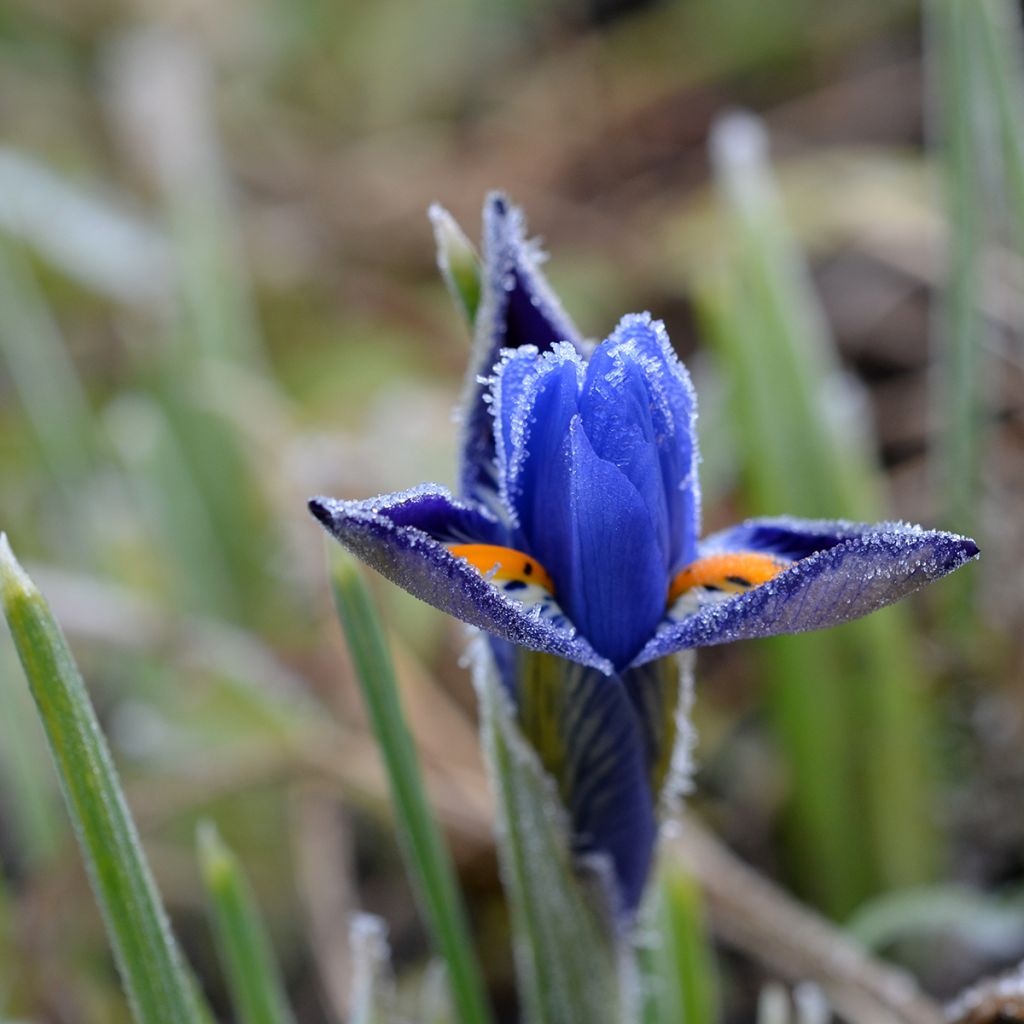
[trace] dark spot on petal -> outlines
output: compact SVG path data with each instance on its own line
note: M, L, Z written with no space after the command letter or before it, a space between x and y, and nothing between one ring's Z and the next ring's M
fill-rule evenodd
M532 575L533 569L533 564L527 561L524 566L523 571L524 575L528 576Z
M737 586L748 588L752 586L751 582L747 579L741 576L731 575L726 577L727 581Z
M502 585L503 589L506 591L512 592L526 589L527 585L525 582L517 580L510 581L504 581Z

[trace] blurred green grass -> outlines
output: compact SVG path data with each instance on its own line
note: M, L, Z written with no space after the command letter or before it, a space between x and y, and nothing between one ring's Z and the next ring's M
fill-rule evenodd
M968 340L963 357L990 361L968 399L978 414L954 417L932 386L927 304L946 292L941 258L949 223L927 180L944 169L941 134L922 149L924 84L920 13L912 4L662 2L658 4L530 4L227 5L209 9L87 3L8 6L0 19L1 153L29 159L29 174L0 169L0 522L33 568L51 572L48 594L88 670L163 887L188 936L202 893L190 855L194 822L214 805L227 838L251 872L301 1020L325 1018L315 957L297 938L309 913L290 878L312 837L290 823L297 790L342 782L343 804L356 815L356 873L370 909L388 917L401 970L423 961L423 939L393 888L398 865L379 854L383 793L350 677L342 685L317 532L303 512L308 493L362 496L453 475L450 411L458 391L466 341L435 274L426 205L441 200L472 233L485 189L507 187L552 251L551 278L587 334L601 336L626 309L651 308L701 375L706 457L705 517L712 526L743 512L887 514L979 532L986 558L972 591L954 611L922 601L862 627L856 639L797 638L791 646L708 653L699 663L702 782L695 802L750 857L838 915L887 887L940 878L990 887L1021 882L1024 832L1003 824L1023 736L1020 573L1024 532L1014 501L1022 484L1020 312L969 284L960 305L996 330L995 355ZM744 368L712 361L694 287L728 235L728 218L711 200L706 144L711 119L734 104L765 115L786 210L831 323L824 358L861 388L857 482L828 499L803 471L781 478L751 442L807 440L807 421L786 422L785 383L758 390L742 410L729 395ZM5 713L0 782L0 939L12 987L0 986L0 1013L61 1019L62 1005L78 1003L82 1021L124 1019L39 740L14 692L21 683L0 657ZM478 921L499 916L495 869L476 821L484 808L459 631L430 610L383 585L379 596L409 665L402 681L422 695L413 722ZM1010 291L1020 275L1020 248L1000 237L1002 196L985 191L977 256ZM1018 219L1012 58L990 85ZM936 491L927 463L948 425L970 448L973 467ZM58 901L81 912L66 933L51 924L23 937ZM484 952L494 986L509 975L504 939ZM759 315L743 291L724 300L722 319ZM783 347L793 340L784 319L755 343ZM835 677L827 691L807 678L814 663ZM448 692L447 714L435 712L438 681ZM765 750L770 772L743 774ZM995 740L982 724L994 718L1008 724Z

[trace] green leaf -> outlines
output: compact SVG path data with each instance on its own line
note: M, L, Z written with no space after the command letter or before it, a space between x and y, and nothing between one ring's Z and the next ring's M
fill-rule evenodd
M341 548L332 544L332 582L336 606L388 776L404 852L417 897L438 950L448 968L454 1006L462 1024L483 1024L491 1019L451 859L427 801L417 754L403 714L395 674L380 624L357 562Z
M454 218L441 205L433 204L428 211L434 231L437 250L437 260L445 282L453 299L471 328L475 323L481 296L481 269L479 259L474 248Z
M638 950L644 999L643 1024L712 1024L719 1019L716 964L705 923L699 883L676 861L667 857L661 859L651 896L645 909L646 925L642 934L643 942Z
M975 0L932 0L925 7L933 97L933 127L948 220L948 275L940 301L935 333L938 371L933 399L939 429L935 457L947 527L966 533L974 532L980 475L979 457L983 424L980 394L987 327L981 308L986 210L992 210L991 192L996 178L993 160L997 147L989 117L979 115L980 110L998 106L985 86L986 58L980 33L983 5ZM967 597L970 577L964 574L952 585Z
M775 638L760 645L768 666L770 708L791 773L790 854L798 885L831 914L842 916L880 888L926 882L934 876L939 848L934 825L927 817L933 768L928 749L929 711L926 688L910 642L912 626L905 608L888 608L861 621L813 635ZM735 115L719 125L711 147L730 229L726 264L702 282L698 301L711 339L720 352L731 387L731 411L743 449L745 498L749 513L872 519L884 518L880 479L871 461L868 431L858 395L844 378L822 313L814 297L807 270L789 231L768 162L764 131L753 116ZM859 818L848 814L851 805L863 809Z
M478 694L484 750L497 800L499 857L512 919L520 992L526 1018L534 1024L599 1024L629 1020L625 977L629 969L625 944L618 943L598 879L590 891L576 874L570 852L568 827L552 779L544 772L535 752L518 730L513 709L503 691L489 649L482 641L474 651L474 676Z
M4 692L4 712L0 716L0 789L7 797L11 822L20 847L31 870L36 870L55 856L58 851L66 826L52 774L48 766L48 754L44 737L31 697L16 679L20 671L13 646L0 634L0 691Z
M293 1024L294 1019L287 1003L284 987L265 927L262 921L247 879L235 855L224 843L212 822L203 821L197 831L198 855L205 885L209 896L219 954L227 975L233 1006L239 1020L245 1024Z
M1022 35L1020 10L1012 0L977 0L975 14L980 26L983 51L981 65L989 77L994 96L995 112L1002 150L1006 197L1013 222L1014 238L1018 253L1024 252L1024 129L1019 121L1020 106L1024 93L1024 65L1021 54Z
M138 1024L178 1024L203 1020L203 1012L168 923L107 747L83 682L64 637L45 600L14 557L5 536L0 533L0 599L54 758L61 787L104 919L133 1015Z

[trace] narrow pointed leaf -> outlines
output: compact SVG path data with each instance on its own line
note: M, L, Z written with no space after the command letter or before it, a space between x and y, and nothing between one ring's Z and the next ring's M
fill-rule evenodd
M982 113L995 105L985 79L987 58L982 44L984 4L952 0L931 0L925 7L932 94L932 134L937 153L948 222L949 253L947 278L938 303L935 336L938 371L933 399L939 429L935 458L943 508L950 526L966 533L976 527L976 498L980 481L980 452L982 428L981 392L987 327L979 302L984 281L983 252L986 241L986 210L991 208L995 147L990 119ZM955 583L963 597L969 596L969 575ZM958 616L965 619L963 601Z
M481 296L481 270L479 258L473 246L451 214L438 204L433 204L428 211L435 237L438 264L445 282L452 297L471 329L475 323Z
M179 950L172 935L109 752L83 682L64 637L41 594L16 561L4 536L0 533L0 599L53 755L61 786L106 926L133 1015L138 1024L186 1024L204 1019Z
M1021 129L1019 113L1024 93L1024 62L1021 55L1022 36L1021 13L1018 6L1010 0L979 0L976 6L982 37L982 68L988 74L993 92L998 131L1001 143L1006 198L1013 225L1018 252L1024 251L1024 133Z
M676 861L666 857L659 866L657 880L647 909L649 913L646 942L638 949L644 998L643 1024L712 1024L719 1019L715 960L705 922L699 883Z
M200 824L197 836L198 856L210 903L219 954L226 973L235 1013L241 1024L295 1024L286 999L283 982L262 920L246 877L235 855L224 843L211 821Z
M448 968L453 1000L461 1024L483 1024L491 1019L452 862L427 801L417 754L402 711L396 678L381 627L357 562L349 555L332 544L332 579L335 602L388 776L403 849L420 906L437 947Z
M575 873L569 849L568 827L552 780L545 774L533 750L519 732L512 707L495 670L489 649L481 642L475 652L475 674L485 752L497 800L499 856L513 925L516 959L525 1018L533 1024L608 1024L629 1019L623 982L626 965L610 920L610 908L602 906L602 879L595 877L590 891Z
M933 876L940 847L928 815L930 778L927 693L912 647L907 609L890 607L861 621L819 634L777 639L763 645L770 678L769 704L791 770L790 843L793 872L819 905L840 916L880 887L922 883ZM770 514L786 512L807 516L851 516L869 521L881 518L881 487L870 458L869 433L856 396L842 376L824 317L815 299L806 268L789 231L772 176L763 129L753 117L739 115L720 124L711 147L728 218L732 246L724 273L706 286L700 298L711 338L723 355L733 387L731 412L745 441L745 494L751 509ZM843 808L862 806L862 816L854 821Z

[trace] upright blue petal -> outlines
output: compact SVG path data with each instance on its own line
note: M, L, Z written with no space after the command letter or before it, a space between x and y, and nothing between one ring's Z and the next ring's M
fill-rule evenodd
M531 538L534 552L555 580L559 602L570 619L597 650L619 668L627 665L651 634L663 615L669 579L657 532L639 492L618 467L597 457L578 417L572 423L559 455L548 468L544 528Z
M646 314L625 316L608 340L596 349L589 364L581 405L584 426L597 454L621 468L645 500L658 533L663 538L668 568L673 571L694 558L701 517L697 471L696 400L690 379L671 346L663 325Z
M493 434L490 416L485 404L487 385L483 382L492 374L502 349L531 345L544 352L562 340L580 348L580 336L539 270L539 251L528 243L523 213L498 192L487 197L483 213L483 275L481 300L475 327L473 352L468 369L462 404L463 431L460 476L463 495L497 508Z
M583 363L569 345L561 344L541 354L532 345L506 353L495 376L492 395L500 493L509 515L514 543L540 558L540 553L533 549L534 541L547 531L551 514L551 489L561 477L562 450L572 421L578 412L579 392L584 372Z

